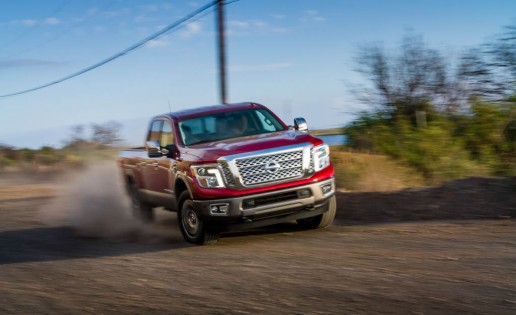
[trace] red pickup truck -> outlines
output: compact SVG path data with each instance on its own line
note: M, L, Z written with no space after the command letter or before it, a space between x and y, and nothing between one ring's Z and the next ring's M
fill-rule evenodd
M304 228L312 229L325 227L331 224L335 216L336 210L334 171L329 155L329 147L320 139L309 135L304 119L296 118L292 127L288 126L266 107L255 103L241 103L228 105L216 105L162 115L152 118L144 147L122 151L118 160L128 192L132 201L134 213L142 220L151 221L154 216L153 207L160 207L177 212L179 226L183 236L189 242L202 245L216 242L221 232L265 226L294 220Z

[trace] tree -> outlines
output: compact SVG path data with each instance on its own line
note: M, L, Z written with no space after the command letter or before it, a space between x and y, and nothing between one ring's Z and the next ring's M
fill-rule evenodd
M398 54L393 56L386 53L384 49L377 45L368 45L359 50L357 71L365 75L371 82L370 88L365 91L370 96L375 96L373 101L381 111L394 117L396 116L411 117L415 124L416 112L421 111L431 112L433 104L446 106L456 101L457 96L456 89L450 87L453 83L452 77L444 57L437 51L426 46L420 36L408 35L403 38Z
M109 146L114 144L122 140L119 135L120 130L122 126L119 122L114 121L110 121L105 123L99 124L92 124L92 141L97 144L103 146Z
M71 148L75 148L75 149L88 146L90 144L85 135L85 127L86 126L78 124L80 125L75 125L71 127L71 135L69 140L64 140L63 142L65 147Z
M505 27L505 31L495 39L495 41L489 44L487 52L491 55L492 62L491 65L498 70L497 71L506 84L506 88L507 94L512 95L516 94L516 24Z
M512 96L516 95L516 25L506 26L504 31L493 39L485 44L480 48L470 50L462 57L459 69L459 74L464 87L469 91L470 97L490 101L503 101L507 100Z

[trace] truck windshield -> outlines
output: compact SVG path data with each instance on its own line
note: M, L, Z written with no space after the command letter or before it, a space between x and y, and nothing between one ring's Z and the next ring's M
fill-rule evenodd
M244 110L212 114L189 119L179 122L179 129L183 143L187 146L202 143L252 135L268 133L285 130L285 128L270 112L264 109L257 109L255 110Z

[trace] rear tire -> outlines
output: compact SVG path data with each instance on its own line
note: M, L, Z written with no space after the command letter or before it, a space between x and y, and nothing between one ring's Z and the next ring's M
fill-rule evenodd
M328 210L322 214L309 218L297 220L298 225L305 229L313 229L324 228L330 225L333 221L335 217L336 213L336 198L334 194L328 201Z
M136 219L145 223L149 223L154 221L154 210L152 204L142 201L140 196L139 191L134 183L130 184L129 193L131 199L132 213Z
M201 245L209 245L217 242L219 236L219 232L210 230L193 205L193 202L188 191L183 191L179 198L179 208L177 213L179 226L182 234L185 240L191 243Z

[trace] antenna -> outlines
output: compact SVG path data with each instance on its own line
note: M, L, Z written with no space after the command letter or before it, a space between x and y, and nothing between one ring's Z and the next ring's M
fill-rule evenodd
M170 115L172 113L171 109L170 100L168 100L168 106Z

